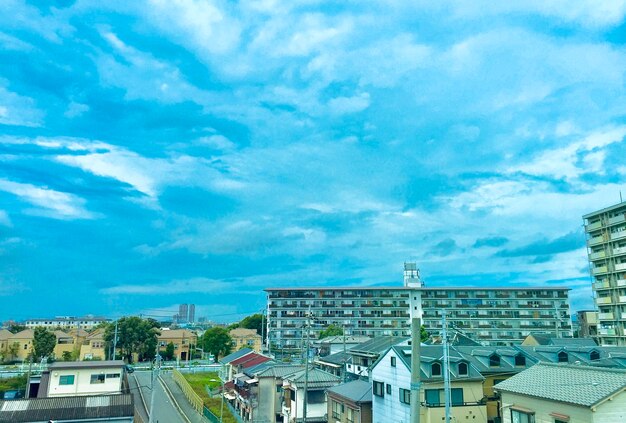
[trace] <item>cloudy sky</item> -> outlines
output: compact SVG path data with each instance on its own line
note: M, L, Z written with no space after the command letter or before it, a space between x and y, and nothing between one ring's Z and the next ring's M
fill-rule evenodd
M42 2L2 1L0 25L0 319L92 314L115 316L137 313L166 317L181 302L197 303L198 315L229 322L264 307L263 288L276 286L401 284L403 261L416 261L428 286L568 286L574 310L593 306L581 215L619 202L620 190L626 195L625 1L399 1L223 0L81 1L61 0Z

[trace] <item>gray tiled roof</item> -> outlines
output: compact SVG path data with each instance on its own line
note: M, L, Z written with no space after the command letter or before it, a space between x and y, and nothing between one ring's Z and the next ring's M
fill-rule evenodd
M345 352L340 352L333 354L315 360L320 363L328 363L338 365L343 365L351 360L352 355L348 352L344 353Z
M340 377L334 375L328 372L313 368L309 368L308 375L308 382L307 382L309 389L314 388L321 388L319 387L327 388L336 385L341 381ZM307 377L305 369L284 378L299 386L304 386L305 380Z
M580 405L591 407L617 392L626 389L626 370L601 368L578 365L562 365L550 363L540 363L496 385L496 390Z
M274 377L281 378L303 370L305 365L283 364L276 364L273 366L269 366L265 368L254 374L258 377Z
M355 403L372 402L372 384L366 381L360 380L356 380L354 381L332 387L327 390L328 394L333 394L347 399Z
M242 357L249 353L253 352L253 350L249 348L243 348L239 350L228 355L224 357L219 360L219 363L226 364L230 363L230 362Z
M392 336L381 336L372 339L368 341L355 346L349 350L354 353L381 354L391 347L409 339L408 337Z
M131 394L117 395L81 396L24 399L20 400L0 401L0 423L34 422L54 420L69 421L93 419L101 419L127 417L133 416L134 410Z

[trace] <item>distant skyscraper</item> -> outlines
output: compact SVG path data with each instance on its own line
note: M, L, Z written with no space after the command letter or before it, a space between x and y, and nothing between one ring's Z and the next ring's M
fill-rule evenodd
M195 320L195 304L190 304L189 307L188 321L192 324Z
M595 305L599 312L598 317L598 337L601 345L611 345L626 346L626 201L615 205L583 216L587 238L587 248L593 282L592 288L595 294Z
M179 318L179 322L187 322L188 320L188 304L180 304L179 307L179 313L178 311Z

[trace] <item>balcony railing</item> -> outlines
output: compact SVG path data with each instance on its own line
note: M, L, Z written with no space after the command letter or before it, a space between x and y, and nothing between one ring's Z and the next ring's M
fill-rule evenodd
M605 328L601 328L597 330L600 335L606 335L613 336L616 334L616 330L612 328L603 329Z
M614 320L614 314L612 313L599 313L599 319L602 320Z
M609 224L615 224L620 223L626 221L626 214L620 214L622 215L615 216L611 218L609 218Z

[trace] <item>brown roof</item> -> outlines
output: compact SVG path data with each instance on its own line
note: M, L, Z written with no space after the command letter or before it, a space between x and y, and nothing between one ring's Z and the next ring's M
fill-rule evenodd
M0 340L5 340L12 336L13 334L9 331L5 329L0 329Z
M230 331L229 334L232 337L257 337L257 335L260 339L260 335L258 335L255 329L237 328Z
M26 329L24 330L12 335L10 338L13 339L32 339L34 336L34 331L31 329Z
M158 336L159 339L182 339L183 337L187 339L191 339L193 337L197 337L197 334L195 332L184 329L178 329L174 330L161 330L161 335Z

